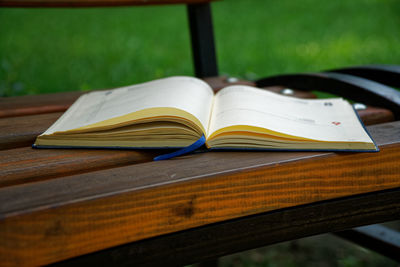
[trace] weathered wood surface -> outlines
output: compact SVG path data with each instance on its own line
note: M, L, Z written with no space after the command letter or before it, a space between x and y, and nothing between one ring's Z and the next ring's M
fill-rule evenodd
M22 147L26 147L31 146L38 135L39 135L49 128L63 113L57 112L56 113L52 113L36 115L5 118L0 118L0 150Z
M150 162L52 179L47 181L0 188L0 257L4 265L34 265L50 263L126 243L240 217L342 197L400 187L398 159L400 155L400 122L394 122L371 127L370 132L382 149L380 153L310 153L248 152L219 152L194 154L162 162Z
M22 147L31 146L34 142L37 136L44 132L47 129L55 122L62 113L56 112L58 113L51 113L32 116L24 116L5 118L0 118L0 150ZM358 111L359 116L365 125L371 125L379 123L389 122L394 120L394 116L389 110L380 108L368 107L367 109ZM299 92L300 97L303 95Z
M7 117L0 120L0 149L7 149L0 152L0 197L0 241L0 258L5 259L3 265L33 265L50 263L131 242L135 244L146 244L147 238L215 223L233 219L246 221L247 216L307 204L368 192L372 192L399 187L398 168L400 127L398 122L373 127L371 132L378 143L383 145L382 152L357 154L351 153L281 153L251 152L201 153L163 162L149 162L157 152L82 150L35 150L25 147L34 141L35 137L50 126L61 113L51 113L66 110L82 92L0 99L0 116ZM318 231L340 230L365 223L373 223L396 218L387 207L398 208L389 203L384 206L361 210L351 208L352 212L362 212L353 223L346 215L338 223L341 227L329 229L329 219L336 226L335 218L323 218L325 222ZM163 262L162 257L169 259L171 264L186 263L187 259L204 260L204 254L190 252L186 245L179 248L183 254L174 260L160 252L155 254L150 244L146 251L136 251L136 263L145 262L151 254L157 255L159 264ZM296 230L296 224L285 226L290 236L299 237L319 232L309 229L315 226L304 221L303 231ZM207 80L215 90L232 83L222 77ZM373 110L374 121L391 118L385 109ZM215 251L214 256L229 251L220 245L207 247ZM266 237L269 243L286 240L278 235ZM360 112L361 117L372 119L370 110ZM231 242L230 254L239 248L237 242ZM249 244L260 244L261 239L253 239ZM254 245L241 245L241 249L250 248ZM199 242L198 248L202 246L204 251L205 242ZM184 244L181 238L176 240L180 244ZM282 88L268 88L278 91ZM286 234L283 228L279 234ZM132 254L131 246L127 253ZM300 208L297 213L305 212ZM295 222L301 224L301 218ZM39 115L27 114L50 113ZM154 257L153 264L158 262Z
M215 259L222 256L246 250L286 241L323 233L340 231L366 224L370 224L400 219L400 189L387 190L374 193L357 195L352 197L318 202L295 208L289 208L263 213L256 216L248 216L219 223L139 241L93 253L55 264L55 266L89 266L93 265L114 266L183 266L194 263Z
M162 152L156 151L103 150L65 149L33 149L29 147L24 147L16 149L0 151L0 187L8 186L18 184L23 184L46 180L61 176L76 174L133 164L151 161Z
M0 6L13 7L84 7L107 6L126 6L149 5L154 5L177 4L192 4L207 3L216 0L0 0Z
M38 114L54 112L62 112L66 110L78 97L85 92L66 92L64 93L43 94L39 95L32 95L13 97L0 97L0 118L16 116L34 115Z

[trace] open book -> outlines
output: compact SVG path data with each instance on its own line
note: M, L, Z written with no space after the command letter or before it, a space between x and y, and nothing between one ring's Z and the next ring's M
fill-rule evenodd
M264 90L247 86L229 86L215 94L208 84L199 79L188 77L171 77L141 84L103 91L95 91L83 95L46 131L37 138L34 147L84 147L127 148L176 148L188 146L204 135L207 147L213 149L311 150L374 151L378 150L363 126L351 105L342 98L305 100L281 95Z

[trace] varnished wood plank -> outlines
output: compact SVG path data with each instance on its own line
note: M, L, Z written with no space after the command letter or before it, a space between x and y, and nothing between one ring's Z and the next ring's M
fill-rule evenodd
M44 114L25 116L5 118L0 119L0 150L29 146L33 144L37 136L44 132L47 129L55 122L62 113L50 113L48 114ZM370 125L392 121L394 120L393 113L386 109L369 107L367 109L358 111L359 116L365 125Z
M400 219L400 189L395 190L387 190L374 193L357 195L350 198L337 199L313 203L296 208L281 209L252 216L248 216L220 223L213 224L189 230L183 231L135 242L93 253L55 264L56 267L67 266L84 266L100 264L106 266L181 266L216 258L238 252L286 241L323 233L339 231L352 227Z
M32 95L12 97L0 97L0 118L16 116L24 116L29 115L56 112L61 112L66 110L78 97L85 92L66 92L64 93L59 93L36 95Z
M0 150L29 146L33 143L36 137L50 127L62 113L47 113L49 114L44 114L24 116L3 118L0 118ZM370 125L392 121L395 119L392 112L386 109L373 107L368 107L367 109L358 111L359 116L365 125ZM36 109L36 103L44 103L51 100L47 95L42 96L30 97L30 100L22 98L18 103L17 99L12 99L11 104L14 100L14 104L19 103L20 106L26 105L33 112L39 112L41 111ZM238 81L231 84L225 77L213 77L213 78L204 79L217 91L223 87L233 84L240 84L251 85L251 83L244 81ZM307 92L295 91L293 96L300 97L312 97L313 95ZM0 114L1 112L1 108L9 114L9 116L12 111L11 105L1 105L4 103L0 103ZM265 89L275 92L279 92L284 88L278 87L271 87ZM64 108L68 107L71 103L71 98L65 98ZM61 101L61 98L57 98L55 102Z
M21 186L6 187L0 190L0 239L5 241L0 243L0 256L6 265L35 264L44 264L76 256L125 243L244 216L336 198L400 187L398 160L400 156L399 142L400 134L400 122L395 122L370 128L375 139L381 146L381 153L314 153L218 152L193 155L162 162L152 162L72 176Z
M160 154L160 151L140 151L118 150L105 150L63 149L33 149L29 147L24 147L0 152L0 187L40 181L62 176L66 176L81 173L138 163L152 161L154 157Z
M205 3L210 2L216 0L0 0L0 6L15 7L83 7L106 6L126 6L149 5L154 5L177 4L192 4Z
M0 118L0 150L23 147L31 146L38 135L42 133L54 123L63 113L58 112L56 113L52 113L36 115L14 117L4 118Z
M372 125L380 123L390 122L395 120L393 112L387 109L383 108L373 107L370 106L365 109L361 110L357 110L357 112L361 120L364 124L365 125Z

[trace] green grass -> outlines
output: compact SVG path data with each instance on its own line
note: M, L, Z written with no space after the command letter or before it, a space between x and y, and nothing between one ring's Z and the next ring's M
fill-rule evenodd
M192 75L193 71L185 7L181 6L72 9L18 9L4 8L0 10L0 95L15 95L115 87L136 83L171 75ZM250 79L281 73L315 71L343 66L375 63L384 64L400 64L400 2L395 0L350 0L326 1L308 0L300 1L226 0L212 4L220 73Z

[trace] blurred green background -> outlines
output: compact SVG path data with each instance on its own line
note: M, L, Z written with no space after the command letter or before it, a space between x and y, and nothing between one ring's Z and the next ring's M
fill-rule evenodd
M0 8L0 95L4 96L64 91L118 87L172 75L193 75L186 11L185 6L158 6L152 7L87 8L77 9L18 9ZM384 64L400 64L400 2L396 0L348 0L328 1L306 0L301 1L283 0L279 1L251 0L224 0L212 4L219 68L221 73L248 79L254 79L280 73L315 71L345 66L375 63Z
M151 7L86 8L80 9L22 9L0 8L0 96L6 96L117 87L173 75L193 75L193 70L185 6L159 6ZM370 64L400 64L400 0L347 0L328 1L306 0L301 1L285 0L276 1L254 0L224 0L212 4L219 68L221 73L246 79L255 79L275 74L316 71L353 65ZM374 253L328 235L288 242L222 258L221 266L399 266L394 262Z

